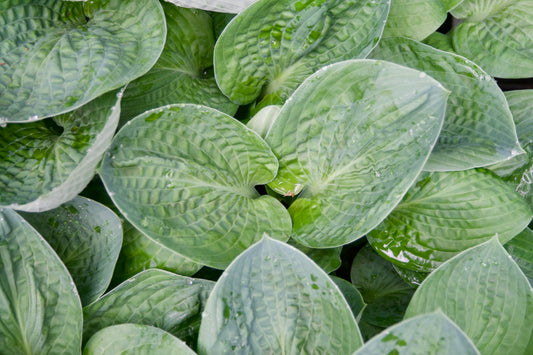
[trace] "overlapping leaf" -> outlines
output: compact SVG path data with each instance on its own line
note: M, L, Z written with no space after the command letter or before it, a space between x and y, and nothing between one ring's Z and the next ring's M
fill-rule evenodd
M355 286L351 283L337 276L331 275L331 278L335 283L339 289L342 293L351 310L353 315L357 321L360 321L363 312L367 305L366 304L362 296Z
M533 214L526 202L506 184L491 173L484 170L466 170L468 171L426 173L422 174L403 200L384 221L367 236L368 240L379 253L391 261L404 267L418 271L430 272L447 260L460 252L485 241L497 234L503 244L525 229L531 220Z
M264 232L270 233L274 238L287 240L291 225L290 217L283 205L272 196L260 196L253 186L270 182L276 174L278 166L277 159L265 142L255 133L233 118L211 108L189 104L182 104L146 112L131 121L118 133L103 164L100 174L113 200L124 216L138 229L157 242L196 262L217 268L224 268L242 251L261 238Z
M12 0L0 2L0 24L0 121L18 122L33 121L72 111L106 92L120 87L148 71L156 61L162 51L166 34L165 18L158 0L139 1L135 0L95 0L88 2L77 2L50 0Z
M188 278L157 269L151 269L142 272L121 284L96 301L83 309L84 317L83 331L84 343L100 329L117 324L130 323L150 325L158 327L191 344L195 343L205 302L213 286L213 282L204 280Z
M103 294L110 282L122 243L122 231L120 221L116 214L103 205L82 197L77 197L55 209L40 213L23 213L22 215L47 241L54 249L69 271L73 278L78 290L83 305L87 305Z
M236 16L221 35L215 47L215 76L221 90L235 103L245 104L261 100L259 107L271 104L282 104L304 79L325 65L348 59L365 58L380 38L390 5L388 0L306 0L302 1L282 0L260 0Z
M329 274L338 269L341 265L341 258L340 256L342 249L341 247L331 248L310 248L302 245L295 242L291 239L287 242L305 254L310 258L318 265L327 273Z
M12 210L0 207L0 349L3 354L75 354L81 352L81 339L82 321L81 304L73 281L67 270L53 250L31 226Z
M526 354L525 350L531 338L533 329L533 292L524 275L503 248L496 237L462 253L451 259L427 277L415 293L406 312L406 318L440 309L449 317L469 336L482 354Z
M444 124L438 141L424 169L440 171L461 170L493 164L523 153L518 140L511 112L504 95L495 81L478 66L469 60L458 55L438 50L416 41L404 38L388 38L381 41L372 54L373 57L390 61L423 71L443 84L451 92L448 102Z
M479 354L479 352L468 337L450 319L440 312L425 314L404 321L385 331L372 339L353 355L374 355L379 354L402 355L408 355L421 354L428 355L474 355Z
M106 93L78 110L60 116L26 124L12 124L0 129L0 193L0 205L8 206L15 209L33 212L43 211L55 208L77 196L94 176L96 167L110 144L118 123L120 112L120 98L122 91Z
M365 60L353 60L327 66L305 81L285 104L266 138L281 163L277 178L268 185L282 195L299 195L289 208L293 221L293 237L297 242L312 247L333 247L348 243L359 238L379 224L401 199L422 168L436 140L442 124L448 92L434 80L421 72L383 61Z
M238 257L225 271L215 286L207 302L199 334L199 353L204 354L233 352L246 353L269 353L276 354L313 353L350 354L363 344L356 322L346 301L333 281L315 264L300 252L284 243L266 237Z
M125 121L153 108L169 104L182 103L194 103L212 107L232 115L236 112L237 106L229 101L219 90L212 73L213 59L213 50L215 42L211 17L208 13L200 10L191 10L177 7L171 4L163 3L168 31L165 47L158 61L150 71L143 76L129 83L122 102L121 121Z
M161 329L145 325L133 324L121 324L104 328L93 335L84 348L83 355L106 355L127 354L144 355L163 354L192 355L196 354L182 341Z
M240 12L258 0L164 0L174 4L181 7L201 9L211 11L232 13L236 13Z
M520 78L533 77L533 2L529 0L464 0L461 4L453 9L452 14L463 21L454 29L451 34L454 47L457 53L473 60L486 70L491 75L504 78Z
M531 284L533 285L533 232L530 228L526 228L519 234L510 241L505 244L504 246L508 253L510 254L526 276Z

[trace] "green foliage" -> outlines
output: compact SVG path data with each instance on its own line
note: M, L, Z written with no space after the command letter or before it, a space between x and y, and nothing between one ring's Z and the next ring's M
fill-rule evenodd
M0 0L0 354L184 354L257 353L288 354L533 354L533 226L533 91L527 79L533 77L533 2L529 0L145 0ZM519 78L529 89L502 92L502 78Z

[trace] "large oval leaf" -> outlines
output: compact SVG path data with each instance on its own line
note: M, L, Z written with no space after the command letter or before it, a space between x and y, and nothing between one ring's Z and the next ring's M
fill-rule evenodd
M325 65L348 59L366 57L381 36L390 4L389 0L307 0L303 1L283 0L260 0L236 16L220 36L215 47L214 62L216 79L221 90L234 102L244 104L262 100L261 105L282 104L304 79Z
M259 240L264 232L270 233L278 239L288 239L291 225L290 217L281 203L271 196L260 196L253 186L267 183L274 178L278 167L277 159L263 140L255 133L233 118L211 108L187 104L182 104L150 111L129 122L117 135L104 162L100 174L116 205L127 219L138 229L154 240L194 261L216 268L224 268L240 253L250 245Z
M238 13L245 9L258 0L164 0L174 4L181 7L202 9L204 10L229 13Z
M469 338L452 321L441 312L436 312L418 316L404 321L391 328L372 339L353 355L375 355L379 354L400 355L411 355L415 354L434 355L475 355L480 353Z
M284 243L266 237L241 254L225 271L215 286L206 304L199 335L199 354L208 354L236 352L254 354L258 353L279 354L314 353L350 354L363 344L356 322L346 301L333 281L315 264L302 253Z
M331 247L343 245L359 238L376 226L402 198L422 168L437 138L442 124L448 92L437 82L423 73L388 62L369 60L352 60L331 65L319 71L303 83L284 106L266 138L281 163L277 178L268 185L283 195L301 193L289 209L294 224L292 237L299 243L312 247Z
M82 321L81 304L73 281L67 270L53 250L33 228L12 210L0 207L0 349L3 354L79 354L81 349L81 339Z
M456 54L441 51L416 41L404 38L388 38L381 41L372 53L373 57L390 61L423 71L434 78L451 91L446 112L444 124L438 141L424 169L441 171L462 170L490 165L523 153L518 140L511 112L504 95L495 81L478 66L469 60Z
M72 199L81 192L94 176L96 167L110 144L118 123L120 112L120 98L122 91L105 94L79 109L69 113L37 122L22 124L12 124L0 129L0 193L0 205L31 212L39 212L55 208Z
M213 58L213 51L215 42L211 17L208 13L200 10L191 10L177 7L171 4L163 3L168 30L165 47L158 61L150 71L141 77L129 83L122 102L121 121L126 121L150 109L169 104L182 103L194 103L212 107L232 115L236 112L238 106L232 103L221 93L212 74Z
M165 18L158 0L95 0L88 2L79 2L48 0L15 0L0 2L0 21L3 25L0 37L0 110L2 119L11 122L36 120L72 111L106 92L119 87L148 71L156 61L162 51L166 34Z
M93 335L83 350L83 355L106 355L127 354L144 355L163 354L186 355L192 355L196 354L182 341L161 329L145 325L133 324L121 324L104 328Z
M533 332L533 291L523 274L503 248L496 237L452 258L427 277L414 294L406 313L406 318L440 309L449 317L471 338L482 354L525 354L525 350Z
M473 60L484 68L491 75L504 78L522 78L533 77L533 2L529 0L465 0L451 12L454 16L463 20L452 32L452 41L456 52Z
M93 303L83 308L84 319L83 330L84 343L97 331L108 326L125 323L132 323L156 326L174 335L190 344L195 344L197 334L200 324L201 316L200 316L214 283L206 280L194 279L173 274L162 270L152 269L141 272L118 286Z
M412 270L430 272L458 253L483 242L498 234L501 242L505 243L523 230L530 222L533 214L525 201L505 183L489 172L482 170L469 170L457 172L423 173L401 202L383 222L366 237L377 251L386 258L395 263Z
M81 197L77 197L55 209L40 213L23 213L22 215L47 241L57 253L69 271L76 285L83 305L87 305L103 294L110 282L122 243L122 231L120 221L116 214L106 207L94 201Z

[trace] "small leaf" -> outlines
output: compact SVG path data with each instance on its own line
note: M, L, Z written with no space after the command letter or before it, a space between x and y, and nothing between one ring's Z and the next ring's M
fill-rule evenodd
M533 291L523 274L503 248L496 238L492 239L480 245L467 250L448 261L428 276L415 293L406 312L406 318L425 313L432 312L440 308L451 319L469 336L482 354L524 354L533 330Z
M247 124L247 127L253 130L257 133L263 138L265 138L276 119L279 114L281 107L277 105L270 105L264 107L260 110L251 118Z
M150 109L165 105L179 103L193 103L209 106L231 115L236 112L237 106L229 101L219 90L212 73L213 60L214 38L212 20L208 13L200 10L191 10L177 7L171 4L163 3L168 31L164 50L156 63L150 71L141 77L129 83L125 92L122 104L121 122L124 122Z
M280 162L279 173L269 186L282 195L299 195L289 208L293 221L293 239L306 246L320 248L339 246L358 239L375 227L401 199L422 168L438 136L442 123L448 92L432 79L420 72L383 61L365 60L352 60L334 64L322 69L304 82L284 106L266 138Z
M155 326L164 330L190 344L195 344L198 329L200 324L201 316L205 303L214 283L210 281L188 278L157 269L151 269L142 272L121 284L96 301L84 308L83 338L85 343L97 331L111 325L126 323L142 324Z
M526 228L519 234L511 240L504 245L506 250L513 258L528 279L531 285L533 285L533 232L530 228Z
M444 124L438 141L424 169L431 171L463 170L485 166L509 159L523 153L518 140L511 112L504 95L495 81L478 66L469 60L456 54L441 51L413 40L402 38L388 38L381 41L371 55L375 58L383 59L423 71L434 78L451 91L447 106Z
M304 79L325 65L348 59L365 58L380 38L389 8L389 0L306 0L302 1L284 0L261 0L237 15L226 28L219 38L215 47L214 61L215 75L218 84L222 91L235 103L244 104L262 100L258 107L274 104L282 104Z
M77 197L55 209L37 214L33 213L22 213L23 217L41 234L58 254L72 276L77 287L83 305L87 305L102 295L109 285L122 243L122 231L119 218L108 208L94 201L81 197Z
M94 176L96 167L110 144L118 123L120 112L120 98L122 91L107 93L75 111L37 122L22 124L10 124L4 128L0 128L0 141L8 143L0 145L0 204L14 209L32 212L38 212L53 209L74 198L84 189Z
M201 9L209 11L221 12L226 13L239 13L258 0L164 0L174 4L177 6L181 7Z
M67 270L53 250L31 226L12 210L0 207L0 347L2 354L79 354L81 349L81 339L82 321L81 304L73 281Z
M145 325L133 324L121 324L104 328L93 335L85 347L82 355L105 355L128 354L142 355L165 354L188 355L196 354L182 341L161 329Z
M400 321L403 317L406 308L415 289L405 282L396 272L393 268L391 263L379 256L369 245L365 245L356 255L353 261L350 274L352 282L361 293L367 305L363 313L361 320L375 326L384 328L392 325Z
M522 78L533 77L533 2L526 0L489 0L485 1L471 0L465 0L451 12L455 17L463 20L451 33L453 45L457 53L471 59L477 63L493 76L504 78Z
M386 25L384 30L383 37L406 37L418 40L422 40L438 29L446 19L447 13L441 0L395 0L392 1Z
M166 27L162 8L158 0L93 0L89 2L79 2L48 0L17 0L0 2L0 22L2 26L0 37L0 105L1 115L10 122L34 121L68 112L78 108L108 91L118 88L148 71L156 61L162 51L166 34Z
M402 355L422 354L429 355L474 355L479 354L479 352L462 330L441 312L435 312L418 316L404 321L388 329L372 339L356 352L353 355L372 355L379 354Z
M100 175L115 204L129 222L153 240L195 262L217 268L223 269L240 253L263 236L266 231L276 238L286 240L290 232L291 220L284 206L272 196L260 196L253 186L270 182L276 174L278 166L277 159L265 142L255 133L233 118L211 108L189 104L180 104L149 111L133 119L117 134L109 151L103 162Z
M527 203L506 184L489 172L482 170L469 170L456 172L423 173L402 201L384 221L381 225L368 234L367 238L372 245L382 256L403 267L417 271L430 272L458 253L498 235L502 243L509 241L529 224L533 215Z
M363 344L356 322L346 301L333 281L321 269L302 253L284 243L265 237L236 258L219 279L208 300L203 316L199 337L199 354L238 352L243 353L265 353L278 354L313 353L350 354Z

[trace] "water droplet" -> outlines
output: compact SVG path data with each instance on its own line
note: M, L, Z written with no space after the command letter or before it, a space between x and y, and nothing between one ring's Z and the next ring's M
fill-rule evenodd
M32 115L29 117L29 121L35 121L39 119L38 115Z
M481 262L481 266L485 268L489 265L488 264L484 262Z
M419 74L419 78L425 78L426 77L426 73L424 72L420 72Z
M4 128L5 127L7 126L7 121L8 121L7 117L0 117L0 127Z
M117 97L118 98L122 98L123 94L122 90L121 92L120 90L119 93L118 91L116 95Z

